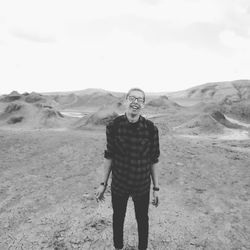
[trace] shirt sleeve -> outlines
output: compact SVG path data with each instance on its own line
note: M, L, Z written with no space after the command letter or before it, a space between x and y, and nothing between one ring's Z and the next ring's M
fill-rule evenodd
M152 147L151 158L152 164L157 163L159 160L160 152L159 137L158 129L155 125L154 127L154 131L153 142Z
M106 148L104 152L104 158L108 159L112 159L114 154L114 131L113 133L114 127L113 122L110 122L106 127Z

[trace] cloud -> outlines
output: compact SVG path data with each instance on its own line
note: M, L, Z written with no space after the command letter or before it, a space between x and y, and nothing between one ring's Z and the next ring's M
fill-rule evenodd
M217 8L217 4L215 4L211 1L193 1L195 0L190 1L180 0L173 1L165 0L167 1L162 1L156 6L150 6L142 8L140 11L135 10L134 12L129 12L141 17L148 18L156 20L167 20L175 23L179 25L188 25L195 22L217 22L221 17L221 11Z
M140 2L144 4L144 3L152 5L156 5L160 4L163 0L140 0Z
M45 35L33 32L27 32L15 29L14 29L9 33L12 35L17 38L27 40L32 42L43 43L52 43L56 41L55 37L49 35Z
M133 15L124 15L119 17L112 17L99 19L88 23L72 23L67 29L69 35L82 41L83 43L101 41L111 34L115 30L116 30L139 37L145 42L153 46L163 45L170 42L172 43L176 42L185 44L191 47L204 48L223 52L222 45L219 38L220 33L224 30L224 26L219 24L198 22L190 24L184 27L166 20L154 20Z
M0 79L10 90L22 87L24 91L43 90L82 89L92 86L115 90L119 90L138 85L147 91L184 89L187 84L199 84L203 82L224 80L230 78L248 78L250 65L244 52L248 49L250 30L248 0L175 0L156 1L150 0L128 0L124 1L110 0L105 1L101 0L84 1L80 0L45 0L41 1L27 0L0 1L0 41L4 41L4 46L0 44L0 67L2 71Z
M224 30L220 35L220 39L223 44L229 48L236 49L247 50L249 53L250 51L250 37L247 38L243 36L241 36L234 31L232 30Z
M217 29L231 29L242 35L248 32L250 24L250 17L248 14L249 5L246 0L223 0L219 1L215 0L178 0L174 1L166 0L128 0L124 1L110 0L104 1L100 0L86 1L76 0L72 1L64 0L53 0L55 1L44 0L40 2L30 0L16 1L13 0L6 3L0 12L9 24L9 28L19 30L31 37L34 41L40 38L60 37L70 35L77 37L83 37L88 40L98 39L103 36L112 31L113 28L119 28L122 30L129 30L143 36L149 41L164 42L169 39L185 38L193 44L198 45L199 41L207 45L210 40L214 47L218 40L218 32L223 31ZM38 29L42 34L37 34ZM191 35L196 38L192 39ZM22 35L18 37L26 37Z

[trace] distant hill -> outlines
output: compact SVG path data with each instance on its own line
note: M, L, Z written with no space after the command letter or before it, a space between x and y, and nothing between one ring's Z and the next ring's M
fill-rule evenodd
M64 116L58 111L52 107L41 103L30 103L21 100L17 100L12 102L6 103L5 108L0 114L0 126L7 126L12 129L13 127L17 128L56 128L64 126L67 124L69 119L64 118Z
M63 109L85 108L90 107L95 107L99 108L103 106L104 105L109 105L120 102L121 100L122 99L110 93L106 92L103 93L99 92L98 93L94 92L95 93L78 96L79 95L72 94L65 96L59 96L55 97L55 101L59 103Z
M146 107L150 107L163 108L177 108L181 107L180 105L168 99L169 98L165 95L164 95L154 98L146 103Z
M47 92L42 92L39 94L46 95L54 95L52 96L61 95L59 96L65 95L74 94L79 96L88 95L96 93L102 94L109 93L115 96L120 97L124 97L126 93L127 92L123 92L111 91L99 88L87 88L87 89L71 91L65 91ZM153 97L164 95L165 95L168 93L165 91L161 92L146 92L146 96L150 98Z
M124 95L126 93L121 92L109 91L104 89L96 88L87 88L87 89L71 91L66 91L48 92L44 92L40 94L47 95L60 96L73 94L76 95L80 96L96 94L105 94L110 93L115 96L117 96L119 97Z
M58 104L51 96L45 96L34 92L30 93L26 93L20 94L16 91L12 91L10 94L1 96L0 99L0 126L12 128L55 128L68 126L71 121L72 120L65 117L61 114L57 108Z
M225 128L236 129L245 129L243 126L233 123L226 119L224 115L219 111L215 111L211 113L202 113L198 115L194 118L186 122L181 125L174 128L175 131L179 133L190 134L194 135L197 134L219 134L224 133Z
M151 109L160 108L166 109L171 108L178 108L178 104L182 106L192 106L198 104L192 108L211 110L213 106L217 106L217 110L222 110L227 114L232 114L236 117L242 117L243 120L250 121L250 110L249 106L250 94L250 80L237 80L235 81L215 82L199 85L185 90L174 92L157 92L146 93L146 107ZM24 100L31 103L36 102L40 102L48 104L60 110L67 109L85 109L96 111L104 105L112 105L116 103L122 102L126 93L120 92L108 91L103 89L91 88L74 91L61 92L31 93L18 94L18 92L14 91L7 95L0 96L0 102L8 102L16 100Z
M187 98L192 99L196 99L200 100L205 101L209 100L218 102L222 101L226 99L235 102L233 101L238 101L250 99L250 80L236 80L234 81L216 82L208 83L193 87L186 90L174 92L169 93L168 95L170 98L177 99L183 99Z
M175 131L179 133L190 134L206 134L223 133L224 127L224 126L217 121L209 114L202 114L186 122L179 126L174 128Z
M73 126L74 128L79 129L87 127L91 127L97 125L105 125L116 117L120 114L124 113L125 109L125 107L120 102L118 103L114 103L109 105L105 105L98 109L97 111L90 114L89 115L82 118L75 122L75 123Z
M239 102L226 103L222 103L221 106L221 111L224 113L234 117L234 118L250 123L250 99L246 100L243 100Z

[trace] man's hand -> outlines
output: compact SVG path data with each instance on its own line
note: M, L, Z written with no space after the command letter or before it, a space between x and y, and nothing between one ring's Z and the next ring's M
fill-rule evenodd
M159 203L159 199L158 194L159 191L153 191L153 197L152 202L153 206L158 207Z
M96 198L97 202L101 201L101 202L105 201L104 192L105 194L106 186L104 185L100 185L97 190L96 193Z

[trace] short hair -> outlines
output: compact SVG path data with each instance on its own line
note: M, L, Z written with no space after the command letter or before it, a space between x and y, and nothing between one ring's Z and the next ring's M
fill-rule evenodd
M142 93L143 95L143 99L145 103L145 93L142 89L138 88L132 88L127 92L126 96L126 100L127 99L131 92L134 91L138 91Z

